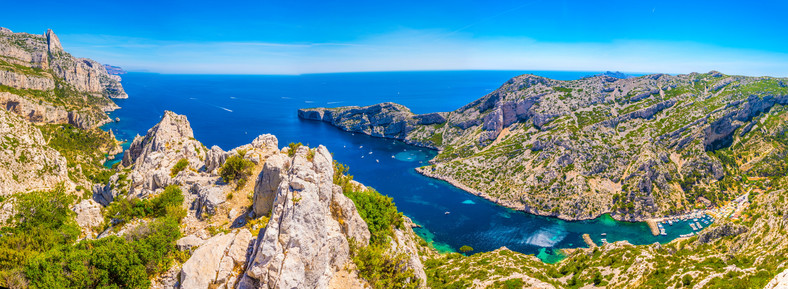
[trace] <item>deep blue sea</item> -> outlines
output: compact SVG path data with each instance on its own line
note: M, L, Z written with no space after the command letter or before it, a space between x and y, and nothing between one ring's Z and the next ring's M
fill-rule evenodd
M257 135L268 133L276 135L281 148L291 142L300 142L311 146L324 145L334 154L335 159L348 165L355 179L393 198L399 210L422 226L415 231L443 251L455 250L464 245L470 246L477 252L494 250L502 246L527 254L535 254L549 263L560 259L557 248L587 247L580 236L586 232L600 245L604 232L608 241L628 240L632 244L664 243L693 230L685 223L666 227L668 236L652 236L647 224L619 222L607 216L588 221L570 222L527 214L502 207L458 189L445 182L421 176L413 169L426 164L437 152L395 141L348 133L321 122L297 119L297 109L307 107L366 105L390 101L406 105L416 113L454 110L492 91L514 76L530 73L561 80L577 79L598 72L512 71L453 71L449 72L395 72L316 74L292 76L192 75L167 75L143 73L130 73L123 76L122 83L130 99L115 100L122 108L110 114L112 118L118 117L120 122L108 124L104 128L113 130L119 139L131 141L137 133L142 135L161 119L164 109L188 116L196 138L207 146L217 145L226 150L251 142Z

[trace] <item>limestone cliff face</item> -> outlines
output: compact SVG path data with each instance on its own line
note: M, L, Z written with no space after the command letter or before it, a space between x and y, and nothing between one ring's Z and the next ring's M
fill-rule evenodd
M110 121L104 112L118 108L110 98L124 98L128 97L118 80L109 75L103 65L90 59L74 57L64 51L59 39L51 29L43 35L36 35L24 33L14 33L4 28L0 33L0 93L6 94L0 98L0 105L36 123L69 123L82 128L95 127Z
M788 102L788 81L780 78L729 76L713 71L705 74L671 75L659 74L623 79L602 75L570 81L560 81L532 75L518 76L508 81L495 91L452 112L420 115L415 115L401 105L387 103L364 107L317 108L298 110L299 118L325 121L345 130L401 140L411 144L439 149L440 153L429 166L419 169L423 174L446 180L468 191L509 207L536 214L575 220L593 218L608 212L618 219L635 220L689 211L700 197L722 201L733 196L731 189L720 192L719 183L738 175L732 171L751 169L741 162L725 163L713 152L730 148L739 152L758 150L764 146L775 148L769 152L778 157L786 150L782 145L772 145L749 137L755 128L772 135L779 135L781 130L758 125L771 111L781 113Z
M270 211L271 215L268 225L255 242L245 275L238 287L243 288L327 288L333 276L350 261L348 240L352 239L363 244L368 243L370 235L366 225L356 211L352 202L344 196L338 186L332 184L333 166L331 155L325 147L320 146L311 153L307 147L300 147L292 159L275 158L276 162L262 171L261 175L273 174L277 177L258 177L261 186L268 188L279 180L275 190L264 190L256 191L255 201L274 200L270 202L266 201L255 211L262 212ZM269 196L256 196L263 194ZM310 160L309 154L313 154Z
M40 130L18 116L0 109L0 196L6 196L13 193L54 188L58 183L63 182L67 185L71 184L68 175L66 159L55 150L47 146Z

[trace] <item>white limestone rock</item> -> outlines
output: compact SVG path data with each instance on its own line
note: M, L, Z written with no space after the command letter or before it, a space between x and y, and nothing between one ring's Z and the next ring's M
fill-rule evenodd
M181 288L193 288L197 289L206 288L232 288L240 272L235 268L241 268L246 262L246 255L252 236L248 230L242 229L229 234L219 234L209 239L197 249L194 252L188 261L184 263L181 270L180 283Z
M320 146L314 149L313 157L308 160L309 149L301 146L292 159L278 155L271 156L266 164L272 161L268 172L275 175L270 177L264 174L258 178L258 186L269 189L275 182L275 176L280 176L280 181L276 189L273 199L270 221L253 246L253 252L245 273L237 288L326 288L336 273L350 260L349 256L348 231L359 243L368 244L369 232L365 222L358 222L360 218L351 203L333 183L333 166L332 157L325 147ZM344 222L350 227L344 228L336 218L340 218ZM259 193L256 201L268 201ZM285 169L285 174L279 175L275 172ZM261 210L267 209L267 205L260 205Z
M782 272L773 278L764 288L765 289L788 289L788 269L787 269Z
M101 212L101 205L92 199L86 199L78 203L74 206L73 210L77 215L76 219L77 223L83 230L83 232L88 232L92 231L92 228L96 227L102 224L103 220L103 216Z

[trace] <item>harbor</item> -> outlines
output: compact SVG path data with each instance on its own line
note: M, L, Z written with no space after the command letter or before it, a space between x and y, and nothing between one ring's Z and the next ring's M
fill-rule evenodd
M690 226L691 232L679 235L683 238L695 236L701 230L709 226L717 220L725 218L733 219L737 219L741 218L742 213L749 205L748 192L720 207L710 209L696 210L692 212L680 215L660 218L653 218L646 221L651 230L653 236L666 236L669 228L678 228L681 226Z

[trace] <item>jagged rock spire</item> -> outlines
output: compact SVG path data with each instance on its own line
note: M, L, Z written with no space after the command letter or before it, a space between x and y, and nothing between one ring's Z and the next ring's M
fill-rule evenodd
M45 35L47 39L48 51L50 53L63 52L63 49L59 39L55 34L52 29L48 29Z

